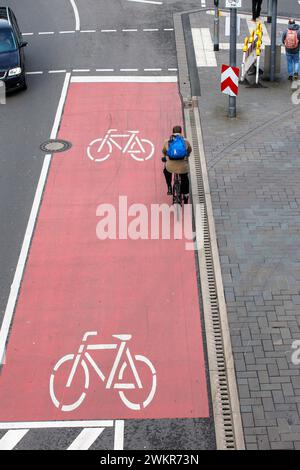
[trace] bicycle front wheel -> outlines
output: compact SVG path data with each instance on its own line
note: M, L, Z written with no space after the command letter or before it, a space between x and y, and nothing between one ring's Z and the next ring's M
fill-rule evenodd
M54 405L62 411L67 412L73 411L81 405L86 396L89 385L89 373L88 368L84 360L80 361L81 368L77 367L76 373L76 377L73 379L71 387L66 386L75 358L75 354L69 354L60 359L54 367L53 371L50 377L49 389L51 398Z

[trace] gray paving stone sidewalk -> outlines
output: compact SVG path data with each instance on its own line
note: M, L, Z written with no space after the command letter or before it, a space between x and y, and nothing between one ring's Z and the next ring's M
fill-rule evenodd
M286 79L285 60L283 56L281 78L276 84L265 83L266 88L254 89L241 86L238 101L238 118L233 120L227 118L227 97L220 93L220 63L228 64L228 52L223 51L217 54L218 67L199 68L201 87L200 110L213 206L236 372L243 424L247 449L300 449L300 367L292 363L292 342L300 338L300 107L293 104L291 98L293 92ZM203 13L189 15L193 27L208 27L207 15Z

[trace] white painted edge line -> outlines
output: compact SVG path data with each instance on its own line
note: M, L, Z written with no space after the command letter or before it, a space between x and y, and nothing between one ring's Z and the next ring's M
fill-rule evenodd
M88 450L93 444L100 435L101 435L105 428L84 428L68 448L67 450Z
M156 32L160 30L157 28L147 28L142 30L145 32Z
M122 29L123 32L136 32L139 30L137 29Z
M136 72L140 69L131 68L133 69L127 68L129 69L123 68L125 69L120 69L121 72Z
M35 34L33 33L22 33L22 36L32 36Z
M162 5L164 3L160 1L148 0L128 0L126 1L132 2L148 4Z
M6 308L0 332L0 364L4 364L6 344L15 308L20 287L28 254L33 233L44 189L51 160L51 155L45 155L45 156L39 180L34 199L29 219L17 265ZM71 76L71 74L67 72L64 82L54 122L50 138L52 139L56 138L63 109Z
M177 80L177 76L173 76L168 76L108 76L104 77L98 76L72 76L71 83L98 83L113 82L117 83L122 82L145 83L176 83L178 79Z
M35 429L68 428L101 428L112 427L119 421L109 420L83 420L79 421L44 421L22 422L0 422L0 430L6 430Z
M123 450L124 448L124 421L122 420L116 420L115 423L114 442L114 450Z
M101 32L105 33L108 32L117 32L117 30L115 29L111 29L105 30L107 29L101 29Z
M47 73L52 74L61 73L65 73L68 71L64 70L52 70Z
M77 31L73 30L71 31L60 31L59 34L73 34Z
M54 35L55 34L53 30L52 32L39 32L38 35Z
M21 430L9 430L0 440L0 451L3 450L12 450L20 441L24 436L28 433L29 429L25 429Z
M73 72L78 73L86 73L90 72L90 69L73 69Z
M96 69L96 72L114 72L114 69L103 69L99 68L101 69Z
M154 72L158 71L162 71L162 69L160 68L145 68L144 71Z
M76 23L75 27L76 31L79 31L80 29L80 21L79 12L75 2L75 0L70 0L71 5L74 11L75 19L75 23Z
M97 31L95 30L81 30L80 33L94 33Z

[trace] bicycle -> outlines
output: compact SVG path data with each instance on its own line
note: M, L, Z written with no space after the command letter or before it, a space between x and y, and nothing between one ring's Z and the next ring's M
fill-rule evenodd
M152 401L156 392L157 382L156 371L150 360L144 356L140 355L136 355L132 356L126 343L133 337L127 334L111 335L122 342L119 344L86 344L87 338L99 334L95 331L84 333L82 343L79 348L77 354L68 354L59 359L55 366L51 375L49 384L50 396L55 407L64 412L69 412L73 411L80 406L86 397L90 382L89 373L89 366L93 368L101 381L106 382L106 390L113 388L117 390L122 401L129 409L137 411L147 407ZM64 388L70 388L80 364L83 371L83 376L84 380L81 384L81 390L76 394L81 396L71 403L64 403L65 397L65 389L62 391L60 400L55 392L55 378L59 370L63 367L65 372L64 366L68 364L71 369ZM140 389L144 389L141 379L137 370L137 364L146 366L148 374L152 380L150 391L142 402L135 402L128 399L125 394L128 390ZM95 350L117 350L115 358L107 379L88 351ZM125 371L130 368L136 383L128 382L123 382ZM124 353L126 357L121 364L121 360ZM117 374L117 382L113 383Z
M152 158L155 149L153 143L146 139L142 139L138 137L139 131L129 131L125 134L119 134L117 129L109 129L105 136L94 140L90 143L87 149L87 155L92 161L99 162L103 162L109 158L113 151L113 146L120 150L123 154L127 153L135 160L139 162L143 162ZM120 145L117 140L126 138L128 139L124 146ZM150 147L148 151L146 147Z

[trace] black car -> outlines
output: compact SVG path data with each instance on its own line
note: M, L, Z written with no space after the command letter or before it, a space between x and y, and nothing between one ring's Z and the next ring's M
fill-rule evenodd
M14 14L9 7L0 7L0 80L5 82L6 91L10 91L18 89L27 89L25 70L25 59L24 48L27 44L27 42L23 42L22 35L18 26L18 24Z

